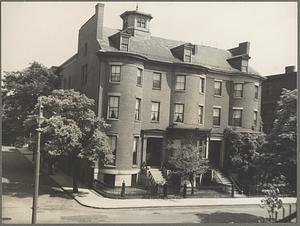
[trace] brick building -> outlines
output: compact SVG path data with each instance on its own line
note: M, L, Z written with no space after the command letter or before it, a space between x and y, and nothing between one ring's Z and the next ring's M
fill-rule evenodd
M283 88L290 89L288 90L293 90L297 88L297 73L295 70L295 66L287 66L285 69L285 73L265 76L267 79L263 81L262 86L262 110L261 114L263 123L263 131L268 134L271 131L275 117L276 108L277 102L279 99Z
M152 167L160 167L166 156L163 147L168 143L194 143L215 166L223 168L224 152L223 132L226 127L233 127L237 130L246 131L259 131L261 124L260 112L261 104L261 83L263 79L259 74L248 65L250 42L240 43L237 47L227 50L166 39L152 36L150 31L151 15L136 10L124 12L120 17L123 21L123 26L120 30L103 27L104 13L104 4L97 4L95 14L79 29L78 52L59 67L59 72L63 79L63 88L67 89L72 88L85 94L96 101L94 110L98 116L104 118L111 126L107 134L109 136L111 145L115 152L115 161L101 169L95 171L95 178L109 185L120 186L123 181L132 186L136 184L139 171L143 162Z

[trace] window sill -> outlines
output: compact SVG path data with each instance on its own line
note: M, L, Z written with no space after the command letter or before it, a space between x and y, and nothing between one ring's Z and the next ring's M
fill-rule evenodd
M133 164L132 167L133 168L137 168L138 167L137 164Z
M161 88L156 87L152 87L152 90L161 90Z
M104 165L104 167L111 168L116 168L116 165Z
M242 99L244 97L237 97L235 96L232 98L237 99Z
M142 87L142 85L140 84L136 84L137 87Z
M107 120L116 121L120 120L119 119L113 118L107 118Z
M178 93L182 92L185 92L185 90L175 90L175 92L180 92Z
M260 100L257 98L253 98L255 99L253 100L258 102Z
M215 95L214 93L214 97L221 98L222 98L222 95Z
M204 92L199 92L199 94L204 95L206 93Z
M222 126L218 125L213 125L213 128L220 128Z
M173 121L173 125L176 124L174 125L180 124L181 125L185 123L183 122L179 122Z
M159 123L159 121L151 121L151 123Z
M135 123L141 123L141 120L134 120Z
M110 84L114 84L119 85L120 83L121 82L117 82L109 81Z

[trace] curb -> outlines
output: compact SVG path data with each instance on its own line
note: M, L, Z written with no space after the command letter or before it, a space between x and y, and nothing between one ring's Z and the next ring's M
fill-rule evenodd
M159 206L155 205L151 206L142 206L136 207L138 206L124 207L101 207L93 206L85 204L78 200L74 194L66 190L57 182L49 175L45 173L45 174L42 175L46 175L48 180L52 183L59 187L62 191L72 198L79 204L82 206L95 209L137 209L144 208L142 209L149 208L169 208L174 207L172 208L189 207L199 207L218 206L234 206L253 205L260 205L258 204L246 204L248 203L242 204L217 204L211 205L213 204L201 205L171 205ZM28 161L32 163L29 159L24 156L24 154L17 149L20 154ZM97 195L99 195L96 191L89 189L87 189L91 192ZM42 169L41 170L43 173L46 172ZM201 198L199 198L199 201L201 201Z

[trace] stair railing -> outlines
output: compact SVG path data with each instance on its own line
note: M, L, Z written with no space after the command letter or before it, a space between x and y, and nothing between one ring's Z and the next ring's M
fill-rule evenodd
M235 179L231 176L229 177L231 181L234 186L234 188L236 188L240 194L244 194L245 188L245 186L240 183Z
M156 187L156 182L150 170L149 170L147 174L148 180L150 184L149 185L151 190L154 191Z

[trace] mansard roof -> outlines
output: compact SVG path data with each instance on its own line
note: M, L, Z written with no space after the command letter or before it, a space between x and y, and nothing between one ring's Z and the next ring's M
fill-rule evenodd
M193 55L193 59L192 63L184 62L173 55L171 49L176 47L188 43L186 42L173 40L152 36L150 38L146 38L135 36L130 37L130 43L129 47L128 52L140 55L145 57L150 60L163 62L170 63L181 63L201 66L212 70L229 72L244 73L239 70L234 68L226 61L234 56L229 50L225 50L203 45L196 45L197 51L195 55ZM114 47L109 41L109 37L121 31L120 30L108 28L104 27L103 32L103 38L100 40L98 40L101 50L105 52L119 52L120 50ZM247 74L258 75L260 74L249 66Z

